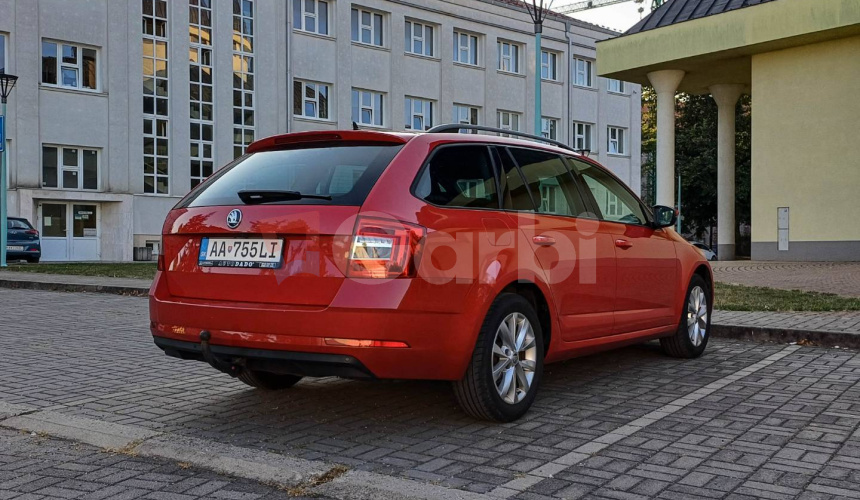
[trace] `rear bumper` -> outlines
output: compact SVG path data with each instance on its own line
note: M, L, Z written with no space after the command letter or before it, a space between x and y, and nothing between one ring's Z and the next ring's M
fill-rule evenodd
M212 352L217 355L234 355L232 349L257 363L267 362L267 370L321 376L369 377L391 379L417 379L456 380L461 379L469 362L483 314L474 295L467 291L441 290L431 304L427 299L421 307L404 307L403 303L415 303L411 295L427 296L426 284L407 280L393 280L386 284L363 285L355 280L345 281L331 307L322 308L190 299L172 296L160 272L150 291L150 327L156 344L168 354L191 359L201 359L200 331L210 331ZM333 345L325 339L369 340L405 343L408 347L369 347Z
M359 361L351 356L328 354L241 348L215 345L211 347L212 354L226 362L240 359L248 369L255 370L315 377L330 376L337 376L349 378L374 378L373 374ZM155 344L171 357L204 361L200 342L182 341L160 337L154 337Z
M7 246L19 246L23 247L23 250L7 250L7 258L12 259L31 258L35 257L37 258L41 257L41 248L39 243L12 241L7 241Z

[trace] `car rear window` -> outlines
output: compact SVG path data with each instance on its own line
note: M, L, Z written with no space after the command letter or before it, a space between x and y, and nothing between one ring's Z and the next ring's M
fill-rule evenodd
M15 219L7 219L7 229L22 229L26 230L33 228L26 221Z
M268 151L253 153L225 167L202 185L200 189L182 203L183 207L243 205L238 193L243 190L278 191L293 191L308 195L330 196L332 200L308 198L286 201L277 201L270 204L336 205L357 206L362 204L381 174L403 145L339 145L334 146Z

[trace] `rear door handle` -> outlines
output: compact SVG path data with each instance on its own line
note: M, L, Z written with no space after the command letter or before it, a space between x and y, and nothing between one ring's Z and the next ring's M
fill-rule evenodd
M540 246L549 246L553 245L557 242L554 238L547 236L533 236L533 242Z
M633 245L634 244L628 241L629 240L622 239L616 239L615 242L615 246L619 248L626 249L630 249Z

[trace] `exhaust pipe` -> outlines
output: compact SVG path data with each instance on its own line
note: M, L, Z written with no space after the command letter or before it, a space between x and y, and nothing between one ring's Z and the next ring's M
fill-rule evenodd
M212 352L209 342L211 338L211 333L206 330L202 330L199 337L203 359L214 368L235 378L239 376L245 369L245 358L236 358L231 362L225 362L215 356Z

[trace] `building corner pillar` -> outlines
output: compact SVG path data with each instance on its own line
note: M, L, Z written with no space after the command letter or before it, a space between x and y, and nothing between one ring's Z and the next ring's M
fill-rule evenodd
M709 90L718 107L717 190L717 227L718 233L717 252L719 260L734 260L736 256L736 243L735 236L737 225L735 209L736 191L735 175L736 119L736 108L737 102L744 89L744 85L734 84L720 84L710 86Z
M646 74L657 95L657 135L656 184L657 189L656 198L657 204L673 207L675 203L674 187L675 171L675 94L685 74L683 70L661 70Z

